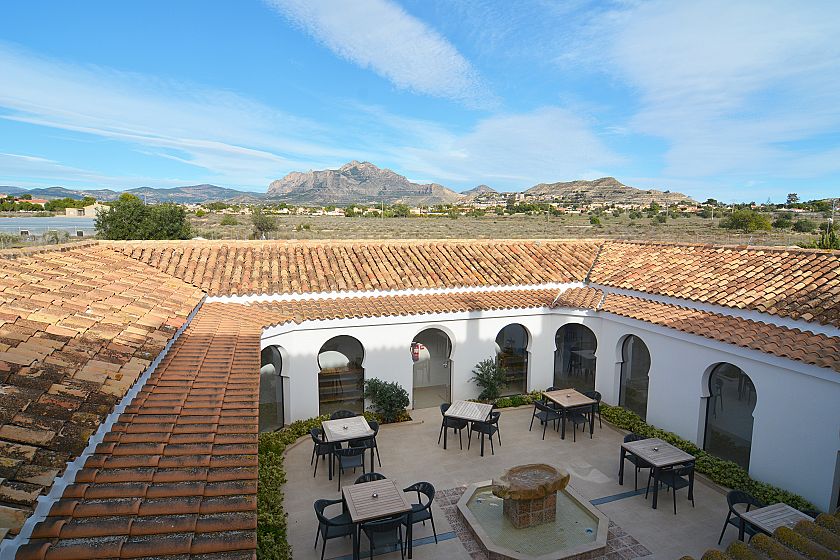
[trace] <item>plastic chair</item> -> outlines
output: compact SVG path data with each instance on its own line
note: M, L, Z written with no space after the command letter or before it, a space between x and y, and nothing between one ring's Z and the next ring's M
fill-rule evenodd
M316 477L318 465L316 457L323 459L334 451L338 447L337 444L329 443L324 439L323 432L320 428L312 428L310 431L310 435L313 441L313 448L310 465L315 461L315 467L313 477Z
M529 432L532 429L534 418L539 418L544 428L542 438L544 441L547 426L549 422L555 422L555 430L558 422L563 416L556 410L550 407L550 406L539 401L534 401L534 409L529 428Z
M402 559L405 559L405 551L402 533L402 527L408 523L407 516L405 514L389 518L362 523L360 529L367 536L369 543L369 558L373 559L374 549L394 545L399 545Z
M435 488L430 482L418 482L402 490L405 492L416 492L418 503L412 504L412 509L408 516L407 525L422 522L424 526L427 519L431 521L436 545L438 540L434 521L431 508L435 494ZM421 495L427 497L427 501L424 505Z
M350 447L361 447L371 452L371 469L374 469L374 454L375 452L380 467L382 467L377 444L376 437L378 435L379 425L377 421L371 420L367 422L374 432L373 436L352 440L348 443Z
M591 422L590 417L579 409L571 409L565 411L565 416L568 421L572 422L573 428L573 442L576 442L576 429L577 425L582 425L585 427L586 424ZM592 434L590 434L590 438L592 438Z
M317 543L320 536L323 542L321 560L323 560L326 546L326 541L334 538L352 536L355 544L355 528L348 512L344 512L337 516L333 517L326 517L325 513L325 509L329 506L343 503L343 500L339 499L334 500L321 499L314 501L314 508L319 524L316 532L316 536L314 548L317 548Z
M658 478L660 483L666 485L671 490L673 490L673 502L674 514L676 515L677 511L676 504L676 496L677 490L688 487L688 498L692 503L692 507L694 507L693 487L694 483L694 472L695 462L691 461L681 465L668 467L661 469ZM653 476L653 468L649 475L647 488L645 496L647 498Z
M365 465L364 456L365 448L351 448L341 448L333 451L333 456L338 459L338 489L341 490L341 476L344 469L352 468L354 472L356 468L361 467L364 474L365 470Z
M594 419L594 415L597 414L599 421L599 428L602 428L602 423L600 411L600 405L602 397L601 393L594 390L582 392L584 395L595 400L596 400L596 404L592 406L593 421Z
M739 528L739 539L742 539L741 528L743 522L744 532L752 537L757 531L752 525L742 519L741 512L735 509L735 505L746 505L745 511L750 511L750 507L754 506L757 508L764 507L763 503L748 493L740 490L730 490L726 497L729 509L718 543L719 546L729 524ZM735 518L731 518L734 514Z
M500 447L501 445L501 441L498 423L501 412L491 411L489 419L486 421L476 421L472 422L468 440L468 450L470 447L472 433L479 433L480 435L482 447L482 457L483 455L483 440L485 435L489 436L491 452L494 456L493 435L496 434L499 440Z
M357 414L353 412L348 410L343 409L333 412L330 416L330 420L342 419L349 418L357 416Z
M635 476L634 485L634 489L638 491L638 474L640 470L644 468L649 469L653 468L651 464L629 451L625 451L625 460L630 461L634 466ZM623 442L625 443L647 439L647 437L632 433L625 435Z
M445 429L452 429L458 432L460 448L463 449L462 440L462 430L468 426L468 422L464 420L445 416L445 412L449 409L452 403L441 403L440 408L442 419L441 428L439 434L438 445L440 441Z
M375 472L369 472L364 474L357 478L354 484L360 484L380 480L386 479L385 475Z

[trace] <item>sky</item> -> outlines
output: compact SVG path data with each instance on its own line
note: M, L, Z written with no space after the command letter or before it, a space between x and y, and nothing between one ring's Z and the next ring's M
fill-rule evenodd
M803 199L840 197L840 4L836 0L803 2L763 0L648 1L389 0L67 1L18 0L0 3L0 186L85 188L170 187L203 183L260 192L289 172L339 167L350 160L369 161L423 183L438 182L459 192L483 183L502 191L521 191L538 183L614 176L630 186L683 192L701 200L778 202L794 191Z

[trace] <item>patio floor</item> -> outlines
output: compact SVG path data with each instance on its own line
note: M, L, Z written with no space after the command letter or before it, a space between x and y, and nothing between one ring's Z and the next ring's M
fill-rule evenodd
M507 468L520 464L543 462L562 467L571 473L571 486L597 506L617 527L612 529L607 559L624 560L644 554L644 548L633 549L625 535L631 536L653 554L645 558L674 559L686 554L699 557L709 548L715 547L727 510L724 490L698 475L695 486L696 507L692 508L684 488L677 493L677 515L673 514L672 496L661 490L658 510L652 510L650 500L633 493L633 469L629 461L625 467L625 485L618 485L619 452L624 433L605 424L601 430L595 425L594 440L578 432L578 442L572 442L571 426L567 425L567 440L549 428L544 442L536 420L533 431L528 431L533 406L502 410L500 425L502 446L497 446L493 457L487 444L484 457L480 457L477 435L468 451L465 432L464 450L460 450L457 436L450 437L447 451L437 444L441 416L437 408L411 411L415 422L382 426L377 439L383 465L375 469L404 487L421 480L431 482L439 493L433 511L440 543L435 545L430 525L416 525L414 531L414 557L419 560L443 558L450 559L486 558L469 539L463 542L446 518L454 512L446 504L450 497L458 494L459 487L497 477ZM313 550L317 523L312 504L318 498L340 498L336 479L328 481L326 463L321 464L314 479L309 462L312 449L311 440L305 439L288 449L286 459L285 507L289 517L289 539L296 559L320 558L321 543ZM350 558L350 539L328 540L325 558ZM730 527L722 543L723 548L737 537L737 530ZM346 473L341 484L352 484L359 472ZM397 551L377 556L384 559L400 558ZM367 557L367 540L362 536L362 556ZM640 485L643 489L647 478L644 470L640 475Z

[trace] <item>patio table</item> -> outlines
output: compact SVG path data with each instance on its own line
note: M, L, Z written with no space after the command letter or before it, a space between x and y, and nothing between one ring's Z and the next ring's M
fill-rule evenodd
M564 413L561 419L561 439L565 439L565 420L566 416L565 412L571 409L586 407L592 407L597 404L597 401L585 395L574 389L564 389L560 390L542 392L545 397L564 409ZM593 424L590 420L590 437L593 433Z
M370 427L364 416L359 415L353 417L341 419L323 421L322 426L325 440L330 443L341 443L347 441L373 436L374 432ZM332 480L333 472L333 461L330 457L329 474L329 480Z
M356 525L364 522L387 517L411 511L411 504L402 490L398 488L393 480L385 479L364 483L344 486L341 491L352 521ZM412 558L411 539L411 523L409 523L406 532L406 539L409 544L409 558ZM359 552L359 539L355 539L355 548L352 556L357 559Z
M629 452L633 454L652 465L654 484L652 508L657 509L659 482L659 476L661 469L695 460L694 456L658 438L646 439L622 443L621 450L619 476L619 484L623 485L624 464L626 453ZM688 498L691 499L693 494L693 485L691 485ZM691 477L695 476L692 471Z
M492 410L493 406L490 404L479 403L461 400L455 400L450 406L444 414L445 416L465 420L469 422L483 422L488 419ZM448 430L444 430L444 449L446 449L447 443L447 434ZM483 457L483 438L482 437L481 448L481 453Z
M797 523L802 520L809 520L813 521L813 518L786 504L782 503L777 503L771 505L741 513L741 518L763 532L771 535L779 527L785 526L791 528ZM743 541L744 533L743 523L739 533L739 538Z

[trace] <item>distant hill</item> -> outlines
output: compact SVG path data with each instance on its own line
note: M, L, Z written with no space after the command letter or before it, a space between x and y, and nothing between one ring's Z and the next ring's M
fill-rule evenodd
M636 204L647 205L654 201L661 205L683 202L694 202L689 196L681 193L655 190L644 190L628 186L623 184L613 177L606 177L590 181L580 180L568 182L544 183L539 184L525 191L525 193L543 198L574 202L579 201Z
M462 195L468 198L474 198L481 195L487 195L498 194L498 191L484 184L481 184L471 189L461 192Z
M335 170L330 169L317 171L293 172L278 180L273 181L268 188L267 197L294 204L319 204L376 203L381 202L389 204L400 203L419 205L454 203L462 199L461 195L439 184L419 184L411 182L407 178L388 169L382 169L371 163L352 161Z
M205 184L199 185L168 188L141 187L123 191L139 197L149 203L173 202L180 203L199 203L228 200L234 200L238 202L259 202L265 195L259 193L247 192ZM106 189L69 189L62 187L55 187L28 189L9 186L0 186L0 193L18 195L26 193L36 198L54 199L61 198L70 198L78 200L87 196L95 198L100 201L116 200L123 192Z

